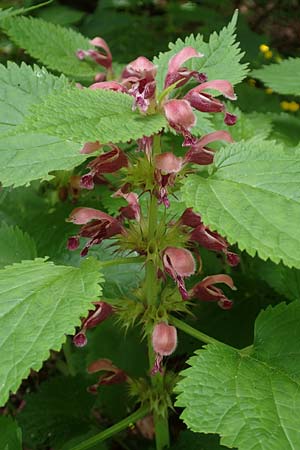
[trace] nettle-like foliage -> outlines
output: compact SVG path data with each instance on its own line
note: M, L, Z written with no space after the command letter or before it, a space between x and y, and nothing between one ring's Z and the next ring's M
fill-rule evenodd
M55 448L79 450L93 448L120 431L132 423L144 421L159 450L170 446L168 415L174 404L184 409L180 417L193 432L218 433L222 442L213 448L237 448L241 450L286 450L299 448L300 376L299 367L300 303L280 304L262 311L256 320L253 345L240 349L225 344L191 326L188 322L196 303L206 303L228 315L233 305L227 293L235 290L235 271L240 262L239 251L230 247L234 244L251 255L282 264L271 274L263 273L280 293L299 275L290 268L300 269L300 198L299 194L300 148L286 148L281 144L267 139L272 125L258 115L252 119L230 104L237 99L233 87L247 75L247 65L240 62L242 55L235 37L236 15L219 34L214 33L206 43L200 35L177 41L152 61L142 56L131 62L116 77L109 45L99 37L89 40L78 33L34 18L1 14L0 27L19 46L46 67L10 64L0 67L0 178L3 187L27 186L36 179L58 184L60 198L71 195L74 206L63 208L57 217L48 207L44 229L43 200L24 200L26 212L21 210L17 194L13 197L14 215L23 220L37 237L36 241L17 227L6 225L1 226L0 315L1 331L0 401L3 406L32 369L39 370L51 350L60 350L66 334L73 335L73 345L91 351L83 354L90 379L74 378L79 357L73 358L69 339L64 346L67 363L60 361L62 370L71 376L67 390L58 379L47 383L37 396L31 415L21 414L20 423L38 421L41 407L47 409L47 398L57 395L57 402L48 413L49 423L60 422L66 399L77 391L83 408L71 407L69 425L85 423L84 433L66 445L55 436ZM94 395L106 385L125 382L132 397L130 415L100 433L88 426L90 401L84 400L86 387ZM132 353L142 361L148 347L149 368L135 375L126 349L110 346L111 353L93 357L93 338L98 332L100 341L123 342L122 327L127 330ZM177 329L207 345L188 360L189 368L179 372L166 358L174 353L177 345ZM11 419L2 417L0 423L0 448L21 448L20 428ZM60 259L55 257L53 227L59 227L67 220L67 250ZM278 70L270 66L254 73L276 90ZM43 444L48 436L44 421L40 431L40 443L33 432L24 437L33 445ZM296 72L290 65L299 65L295 59L279 65L282 73ZM292 300L300 297L296 281L286 297ZM295 82L288 75L286 89L279 92L291 93ZM5 196L1 200L4 218L10 214ZM219 255L212 270L210 264L214 255ZM141 351L139 337L147 342ZM42 256L54 254L54 262ZM68 177L68 190L61 180ZM87 331L98 325L94 335ZM248 271L242 255L243 271Z

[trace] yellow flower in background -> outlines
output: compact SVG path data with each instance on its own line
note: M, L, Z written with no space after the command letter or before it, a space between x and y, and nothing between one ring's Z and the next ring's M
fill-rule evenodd
M300 106L297 102L293 101L289 103L289 110L292 112L296 112L298 111Z
M266 52L270 51L270 49L268 45L262 44L259 46L259 50L263 53L267 53Z
M289 109L289 102L287 101L282 101L280 104L281 108L285 111L288 111Z
M248 78L248 83L250 86L255 87L256 84L256 80L251 78L249 80Z
M274 91L270 88L266 88L265 91L266 94L272 94L273 92Z
M264 53L264 57L267 59L271 59L273 55L273 52L270 50L268 50L268 51Z
M294 101L289 102L287 101L282 101L280 104L281 108L285 111L296 112L298 111L300 107L299 103L298 103Z

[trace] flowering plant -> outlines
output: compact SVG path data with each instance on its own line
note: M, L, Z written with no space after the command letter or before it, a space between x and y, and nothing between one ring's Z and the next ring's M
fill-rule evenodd
M175 415L175 407L180 408L182 421L194 432L220 434L222 445L243 450L295 448L300 439L296 418L299 407L299 372L291 357L300 352L290 336L299 336L300 309L297 303L282 304L262 311L256 321L254 344L241 340L234 345L219 337L218 322L209 323L209 314L215 314L223 324L234 317L245 293L241 284L254 263L245 253L300 269L299 237L295 225L300 216L299 197L295 180L300 168L299 150L285 150L280 143L253 136L240 142L233 133L239 122L233 103L237 98L234 86L246 76L248 65L240 63L242 55L235 40L236 13L228 26L206 44L199 35L170 45L170 50L151 60L141 55L121 68L116 65L108 43L101 36L89 40L74 31L48 24L38 19L7 14L0 24L4 32L49 68L65 75L55 76L43 68L11 64L0 68L0 86L6 108L0 147L7 165L0 175L3 186L24 186L41 178L57 197L33 197L39 208L36 218L28 222L29 230L40 227L44 213L47 224L37 245L31 237L17 228L6 226L2 231L15 250L15 255L0 272L1 378L0 404L5 405L10 392L14 393L31 369L37 371L48 357L49 350L64 351L51 359L55 367L70 379L71 397L76 383L89 412L93 411L93 421L105 429L100 431L88 425L75 442L55 444L55 448L85 450L103 442L135 423L139 434L155 441L156 450L172 447L175 433L170 424ZM113 425L105 423L101 414L113 406L110 388L126 396L121 416ZM36 35L38 28L64 46L64 57L45 54ZM186 345L187 336L209 345L188 359L189 369L182 370L189 355L179 347ZM57 235L65 239L59 257L56 245ZM25 418L29 402L18 406ZM272 151L264 151L271 141ZM227 39L228 48L221 47Z

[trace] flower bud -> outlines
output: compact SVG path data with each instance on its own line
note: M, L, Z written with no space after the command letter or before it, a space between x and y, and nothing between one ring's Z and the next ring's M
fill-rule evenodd
M164 267L167 273L175 280L183 300L188 300L188 294L185 287L184 280L185 277L189 277L191 275L195 272L195 262L191 252L186 249L182 248L169 247L164 250L163 256L163 261Z
M152 343L153 349L156 353L156 357L154 365L151 372L152 376L158 372L162 372L161 364L164 356L167 356L173 353L176 348L177 344L177 332L176 328L165 323L161 322L155 326L152 335Z

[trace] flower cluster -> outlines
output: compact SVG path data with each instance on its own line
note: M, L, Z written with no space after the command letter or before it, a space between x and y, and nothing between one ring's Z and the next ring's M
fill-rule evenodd
M196 125L198 112L223 113L225 125L233 126L236 121L236 116L228 112L224 103L210 92L216 92L231 100L235 100L236 96L230 82L226 80L208 80L206 74L186 67L185 63L193 58L201 58L205 56L192 47L185 47L171 58L165 75L163 92L157 95L157 66L142 55L127 65L122 72L119 80L112 80L112 57L109 47L103 39L96 38L89 42L95 47L89 50L78 50L77 55L80 59L91 58L107 71L97 75L90 89L102 89L116 91L133 97L133 110L139 111L141 115L163 114L170 129L183 137L182 147L186 148L185 154L179 157L169 150L162 153L153 151L154 136L144 136L137 140L137 151L143 151L141 158L152 182L147 184L142 182L136 184L134 177L125 176L133 170L135 164L125 152L114 143L87 142L80 151L89 154L101 149L106 150L87 164L88 172L80 178L80 188L92 190L97 183L105 183L107 174L113 174L121 170L125 173L124 182L112 196L120 197L127 201L127 205L120 208L117 217L112 217L106 213L93 208L78 207L70 213L69 221L81 226L78 234L69 238L67 247L72 250L78 249L80 238L89 238L80 255L85 256L93 245L100 244L103 240L118 236L120 248L135 251L149 260L156 262L157 279L166 281L168 275L174 280L183 301L197 299L207 302L215 302L223 309L231 309L232 302L216 284L222 283L231 289L236 289L230 275L222 274L207 276L188 290L185 285L185 279L196 273L196 260L202 262L198 247L223 254L228 264L233 267L239 263L239 256L229 250L229 243L224 238L204 224L200 216L190 208L186 209L176 222L162 222L166 228L166 235L170 229L182 237L176 241L174 246L147 228L151 224L142 215L139 198L147 189L152 197L167 208L170 206L169 191L176 190L176 183L191 170L189 164L205 166L213 163L215 152L210 144L217 141L234 142L228 131L216 131L200 137L193 135L193 129ZM159 323L154 321L152 336L152 344L156 357L152 373L162 372L162 358L173 353L177 344L177 333L175 328L162 319ZM85 345L86 341L85 331L99 323L112 313L112 308L104 302L98 302L95 309L82 324L82 328L74 338L74 343L79 346ZM112 364L110 360L100 360L90 371L103 370L107 372L92 389L96 390L100 384L122 380L126 381L126 375ZM133 228L145 236L156 236L155 257L150 252L148 243L141 249L138 244L137 234L130 236ZM126 248L126 243L131 240L135 245ZM193 84L184 86L192 80ZM133 190L139 190L139 194Z

